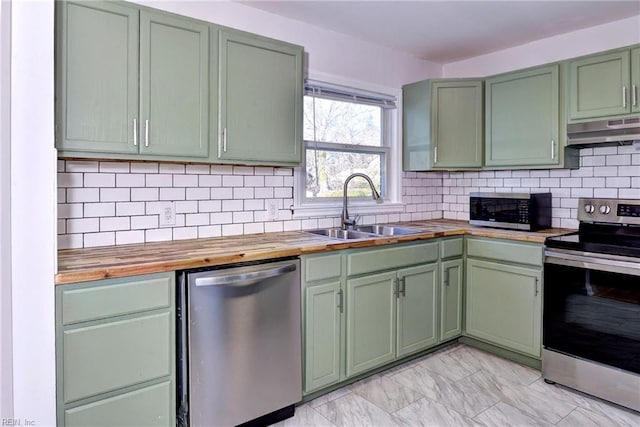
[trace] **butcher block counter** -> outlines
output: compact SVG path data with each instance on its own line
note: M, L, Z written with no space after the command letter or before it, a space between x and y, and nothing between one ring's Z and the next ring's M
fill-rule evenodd
M359 248L461 235L506 239L537 243L542 243L548 237L566 234L575 230L565 229L548 229L536 232L529 232L488 228L469 225L467 221L449 220L424 220L426 221L406 222L394 224L420 229L422 233L389 237L376 237L360 240L339 240L297 231L258 234L125 245L92 248L59 250L58 255L58 272L55 277L55 284L65 284L178 270L301 255L353 248Z

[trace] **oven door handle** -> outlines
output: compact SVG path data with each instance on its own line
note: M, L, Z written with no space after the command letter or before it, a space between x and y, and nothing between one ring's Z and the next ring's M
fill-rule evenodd
M635 276L640 276L640 262L625 261L579 255L562 252L556 252L547 250L545 253L545 258L544 262L546 263L564 266L576 267L590 270L611 272Z

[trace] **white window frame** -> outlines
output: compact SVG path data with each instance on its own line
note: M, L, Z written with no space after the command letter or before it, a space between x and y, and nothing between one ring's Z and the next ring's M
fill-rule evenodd
M310 71L308 78L314 81L325 82L329 85L351 88L355 91L363 91L377 93L395 97L398 107L381 113L389 115L383 122L382 132L389 143L387 150L387 185L383 203L377 203L371 199L349 198L349 211L354 214L365 215L385 214L403 212L404 206L401 200L402 171L401 140L400 132L402 96L401 90L359 81L347 79L324 73L314 73ZM303 160L301 166L294 169L294 176L295 182L294 191L293 218L302 218L340 215L342 207L342 199L327 201L306 201L305 195L306 187L305 177L306 171L306 148L303 144L302 151ZM326 148L320 141L317 148ZM380 147L371 147L379 151ZM331 144L333 149L337 144Z

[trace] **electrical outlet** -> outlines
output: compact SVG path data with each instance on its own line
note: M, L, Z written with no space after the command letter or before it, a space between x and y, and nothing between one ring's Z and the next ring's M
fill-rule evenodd
M176 219L175 202L162 202L160 211L159 220L159 226L172 226L176 224Z
M267 209L267 219L270 220L277 220L278 216L278 210L277 201L275 200L268 200L266 201Z

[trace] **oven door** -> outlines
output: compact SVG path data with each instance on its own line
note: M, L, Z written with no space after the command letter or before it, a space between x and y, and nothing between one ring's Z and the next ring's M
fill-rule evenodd
M635 258L553 249L545 251L544 282L543 343L546 349L597 362L635 373L640 373L640 260Z

